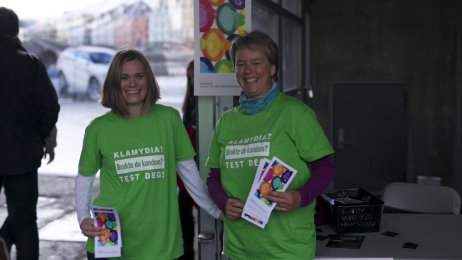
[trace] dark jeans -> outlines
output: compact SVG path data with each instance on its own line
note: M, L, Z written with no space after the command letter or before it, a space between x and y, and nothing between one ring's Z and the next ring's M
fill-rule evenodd
M184 255L178 259L185 260L194 260L194 228L195 226L193 214L193 201L187 192L183 189L179 189L178 198L179 205L180 217L182 232L184 247L183 245L184 251Z
M107 258L95 258L95 255L87 251L87 259L90 260L110 260Z
M37 224L37 209L36 211L38 196L38 177L37 170L26 174L16 175L0 176L0 191L3 186L6 199L8 214L0 230L0 235L5 241L9 250L13 244L16 246L17 256L17 260L34 260L39 258L39 242Z

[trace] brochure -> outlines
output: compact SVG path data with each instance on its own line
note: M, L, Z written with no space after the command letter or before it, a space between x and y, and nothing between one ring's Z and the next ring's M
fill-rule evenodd
M97 227L104 227L104 235L98 236L95 237L95 258L120 257L121 255L122 239L121 232L121 228L118 214L116 208L96 206L92 205L91 208L91 212L93 216L94 224Z
M276 205L275 203L265 198L264 195L268 194L271 191L285 191L297 172L296 170L285 163L277 157L273 157L271 161L264 159L261 160L256 172L253 183L246 201L241 217L250 222L262 228L264 228L269 219L272 211Z

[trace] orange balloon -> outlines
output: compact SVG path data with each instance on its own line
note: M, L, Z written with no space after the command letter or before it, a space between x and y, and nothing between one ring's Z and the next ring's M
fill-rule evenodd
M99 239L104 242L108 240L111 235L111 232L107 229L105 229L104 232L104 234L99 236Z
M277 176L278 176L282 175L285 171L285 169L284 165L280 164L276 164L273 168L273 174Z
M264 182L260 184L259 190L262 195L266 195L267 194L271 191L272 187L270 183L268 182Z
M203 53L206 58L212 61L217 61L221 59L230 46L230 42L225 38L223 32L215 28L212 28L203 34L202 38L200 41L200 47Z
M223 4L224 2L224 0L208 0L209 4L213 6L218 6Z
M103 221L107 219L108 215L107 213L100 213L102 212L96 214L96 216L97 219L103 220Z

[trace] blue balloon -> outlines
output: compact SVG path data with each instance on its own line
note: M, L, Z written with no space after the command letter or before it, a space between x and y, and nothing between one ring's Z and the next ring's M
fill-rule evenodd
M214 67L210 60L204 57L200 57L200 72L203 73L214 73Z

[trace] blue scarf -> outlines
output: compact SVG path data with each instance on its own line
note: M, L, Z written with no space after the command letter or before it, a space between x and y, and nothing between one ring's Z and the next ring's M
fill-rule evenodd
M278 84L275 82L272 83L272 88L268 91L257 97L250 99L248 99L244 93L242 91L239 100L241 109L244 114L253 114L261 111L265 109L277 95L279 91L278 88Z

